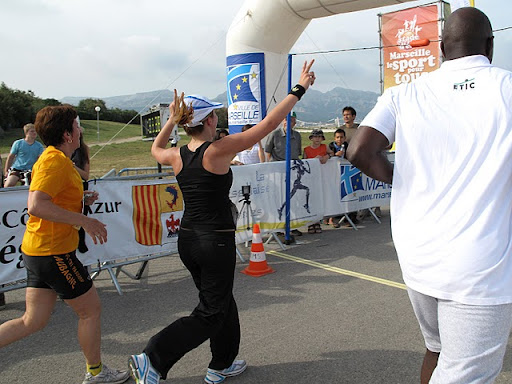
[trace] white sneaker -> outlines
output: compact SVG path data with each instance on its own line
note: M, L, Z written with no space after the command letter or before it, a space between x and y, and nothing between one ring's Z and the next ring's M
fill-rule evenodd
M245 360L235 360L230 367L223 370L216 370L208 368L206 376L204 381L209 384L215 384L223 382L227 376L228 377L237 376L246 370L247 364Z
M159 384L160 380L160 375L153 367L148 357L145 353L137 355L132 355L130 358L128 363L130 368L131 374L137 384Z
M112 369L104 364L102 370L98 375L94 376L91 373L87 372L84 380L81 384L102 384L106 383L113 384L120 384L125 382L129 377L129 372L124 370L118 370Z

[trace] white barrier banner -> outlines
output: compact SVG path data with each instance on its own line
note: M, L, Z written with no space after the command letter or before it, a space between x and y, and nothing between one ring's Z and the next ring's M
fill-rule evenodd
M285 228L285 208L286 190L285 180L286 166L285 162L270 162L266 163L232 167L234 180L230 195L231 200L236 204L240 215L237 224L237 242L242 242L250 238L252 229L248 223L258 222L262 233ZM322 178L321 165L319 161L315 160L295 160L291 161L290 206L290 228L297 228L309 223L317 221L323 217L324 207L322 199L322 183L318 183ZM244 204L244 197L242 191L242 186L250 186L251 190L250 200L251 212Z
M28 189L16 189L12 190L4 189L0 189L0 216L1 220L0 225L0 284L17 281L26 278L26 275L20 249L25 229L26 222L28 221L27 207Z
M89 189L99 192L99 199L92 205L88 207L88 216L95 218L107 225L108 239L106 244L93 244L91 239L86 234L86 241L89 251L84 254L78 254L81 261L86 265L101 262L162 253L177 253L177 237L181 219L183 215L183 200L181 192L175 179L160 180L113 180L93 182L89 182Z
M177 253L177 237L183 213L183 197L175 178L159 180L98 180L89 182L89 189L99 192L99 199L87 209L88 216L95 218L106 224L108 232L108 243L94 245L86 234L87 253L76 253L85 266L107 261L131 259L146 255L169 254ZM317 159L295 160L291 162L290 225L295 228L319 221L322 217L336 215L376 206L389 206L391 187L368 177L345 161L333 158L323 165ZM252 237L252 224L259 223L262 233L283 229L285 220L285 185L286 167L285 161L232 167L234 179L229 197L239 210L236 239L238 244ZM28 216L27 205L28 189L0 189L0 285L24 279L25 275L20 248ZM250 207L245 201L242 186L250 186Z
M368 177L359 170L351 165L348 161L334 158L331 158L327 163L321 166L322 173L323 187L324 215L329 216L339 215L345 213L352 212L373 207L384 207L389 205L391 194L391 186L387 184Z

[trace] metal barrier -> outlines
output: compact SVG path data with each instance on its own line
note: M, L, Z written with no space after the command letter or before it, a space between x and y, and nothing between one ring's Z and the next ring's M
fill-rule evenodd
M95 267L91 266L89 270L93 280L100 274L102 270L106 270L109 274L114 285L119 295L123 295L123 293L117 278L121 272L123 273L133 280L140 280L145 269L150 260L166 256L174 255L174 253L164 253L162 254L156 254L141 256L136 258L124 260L109 261L99 264ZM123 270L123 266L131 265L137 263L142 263L135 275Z
M92 280L100 274L102 270L106 270L109 274L114 285L119 295L123 295L120 285L117 278L121 272L134 280L140 280L148 262L153 259L174 254L165 253L163 254L155 254L147 255L127 260L120 260L103 262L90 269ZM168 172L154 173L159 171L158 167L124 168L120 170L116 175L115 167L101 177L101 181L110 180L131 180L152 179L175 176L171 166L161 167L162 171ZM142 263L135 276L127 272L121 267L138 263ZM91 183L95 180L89 180Z
M100 179L116 176L116 172L115 168L113 168L100 178Z
M124 294L118 281L118 277L121 272L135 280L140 280L148 262L153 259L165 256L177 255L175 253L162 253L158 254L150 254L130 259L108 261L89 266L89 270L93 279L97 277L104 270L108 272L113 284L120 295ZM164 177L175 177L171 167L162 167L163 173L157 173L158 167L146 167L144 168L125 168L116 174L116 170L112 169L100 178L102 181L115 180L129 180L152 179L160 179ZM26 287L26 279L22 279L17 281L0 286L0 292L5 292ZM124 266L142 263L137 271L134 275L122 269ZM26 190L29 186L19 186L11 188L21 190ZM237 253L241 260L245 261L238 249ZM90 179L91 189L96 179Z
M171 255L176 255L177 251L173 249L167 250L165 254L150 254L144 255L144 250L140 252L141 256L130 259L122 258L126 255L117 253L109 255L116 260L104 261L99 264L93 265L92 271L95 278L103 270L107 270L119 294L123 294L116 277L122 272L128 276L135 279L140 279L142 273L147 265L148 261L154 258ZM93 185L96 182L112 180L125 180L154 179L174 176L171 167L165 167L166 173L153 173L158 169L155 167L148 167L144 168L124 168L117 176L114 168L101 178L89 180L91 184L91 189L94 189ZM25 284L24 279L20 279L4 286L0 286L0 292L23 287ZM135 276L129 274L121 269L124 266L137 263L142 263L139 269ZM284 249L283 245L275 234L275 231L270 231L270 236ZM277 168L279 164L266 163L261 166ZM91 253L86 264L94 263L94 254ZM27 186L14 187L20 190L28 190ZM237 247L237 253L241 260L245 261L240 252ZM373 214L372 208L370 212L375 220L379 222L377 216ZM338 167L337 163L331 163L332 167ZM331 168L323 167L325 173ZM152 249L152 252L157 252L161 250ZM21 273L16 278L23 277ZM366 205L360 207L367 209ZM126 173L136 173L131 175ZM259 199L263 199L262 194ZM378 199L384 199L382 196ZM330 212L334 214L338 212ZM392 193L388 192L389 196Z
M160 167L151 167L129 168L125 168L121 169L117 175L118 177L123 176L146 175L150 176L159 175L161 176L162 174L174 176L174 173L171 166L164 166Z
M26 287L26 279L21 279L23 280L19 280L12 283L8 283L3 285L0 285L0 293L1 293L17 289L24 288Z
M120 272L135 280L140 280L149 260L165 256L175 255L175 253L163 253L159 254L151 254L129 259L102 262L96 265L92 265L88 267L92 278L96 278L104 269L108 272L117 291L121 295L123 294L117 278ZM128 180L151 179L173 176L172 167L162 167L167 172L159 173L155 173L158 167L149 167L145 168L128 168L122 169L116 176L116 170L112 169L100 178L102 181L113 180ZM26 278L2 285L0 285L0 293L22 288L26 288ZM122 269L121 267L137 263L142 263L135 276ZM27 190L29 186L15 186L10 190ZM94 183L95 179L88 180L92 186ZM128 173L134 173L131 175Z
M137 280L141 278L149 260L159 257L173 255L171 254L161 254L157 255L148 255L141 257L124 261L105 262L92 269L93 273L90 275L94 279L103 270L107 270L118 293L122 296L122 291L117 278L119 273L123 273L132 279ZM161 167L162 173L150 173L152 172L159 171L158 167L124 168L116 174L114 168L101 178L101 180L135 180L156 178L171 177L175 176L171 166ZM124 266L137 263L142 263L137 273L134 276L121 268ZM236 248L236 254L243 263L245 260L237 246ZM284 250L284 247L275 234L272 234L281 245ZM114 267L116 270L114 273Z

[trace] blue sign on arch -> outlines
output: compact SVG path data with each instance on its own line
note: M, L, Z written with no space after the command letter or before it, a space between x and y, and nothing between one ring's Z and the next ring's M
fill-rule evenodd
M265 84L264 61L264 53L249 53L247 54L238 54L227 57L227 89L228 111L228 121L230 133L240 132L243 126L247 124L256 124L262 120L266 114L266 101Z

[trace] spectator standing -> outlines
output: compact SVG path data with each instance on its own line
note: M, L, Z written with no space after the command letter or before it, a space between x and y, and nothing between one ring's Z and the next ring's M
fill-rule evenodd
M303 159L309 159L318 158L321 164L325 164L328 160L333 154L333 153L327 145L322 143L325 138L322 129L313 129L309 137L311 141L311 145L304 148ZM321 233L322 231L320 222L308 225L308 233L312 234L315 233Z
M29 123L23 127L25 138L17 140L13 143L9 154L6 161L5 170L6 179L5 182L4 187L10 187L15 186L24 176L24 172L31 171L34 164L42 153L44 149L43 145L37 141L36 142L37 134L33 123Z
M344 123L344 128L346 136L346 140L350 145L350 141L357 130L358 126L359 128L359 124L355 122L356 115L356 111L353 107L349 106L347 106L343 108L342 112Z
M243 151L237 153L234 159L234 163L237 165L242 165L255 164L265 162L265 157L264 150L262 146L261 141L259 141L251 147ZM241 131L244 132L251 128L254 125L248 124L243 126Z
M334 132L334 141L328 144L330 149L333 153L333 157L334 156L342 158L346 158L345 157L346 150L348 146L348 142L346 140L346 134L344 130L345 129L339 128Z
M88 190L88 183L90 167L89 152L89 147L85 144L83 136L83 127L79 125L80 131L80 147L76 149L71 157L75 170L78 172L82 179L83 186L84 190ZM79 233L79 238L78 249L80 253L84 253L88 251L88 248L85 242L85 232L83 228L80 228ZM83 214L87 216L87 210L85 205L83 209ZM80 124L78 116L76 121Z
M284 161L286 158L286 145L287 119L282 120L282 126L273 131L268 137L265 147L267 162L274 161ZM291 160L299 160L302 150L302 141L300 133L293 129L296 124L296 113L292 112L290 117L291 133L290 142ZM302 236L302 232L297 229L292 229L291 234L298 236ZM278 231L277 235L284 238L284 233ZM291 241L294 241L293 236Z
M333 153L333 157L334 156L341 158L345 158L346 151L348 147L348 143L346 140L346 135L344 129L338 128L334 133L334 141L329 143L329 147ZM334 217L330 217L326 224L332 225L335 228L339 228L340 224L339 223L343 216L336 216ZM354 215L352 213L352 219L355 219Z
M228 130L223 128L224 129L217 129L216 132L214 139L214 141L220 140L221 139L229 135L229 131Z
M265 152L267 157L267 161L282 161L286 159L286 142L287 126L286 119L284 119L281 127L279 127L270 134L265 145ZM291 147L291 159L296 161L300 157L302 150L301 134L294 129L296 122L296 113L294 112L290 115L291 135L290 139Z
M325 164L328 160L333 154L332 150L325 144L321 143L326 139L321 129L313 129L309 137L311 141L311 145L304 148L303 158L306 159L317 158L320 160L321 164Z
M512 212L512 89L512 73L491 65L493 53L493 34L491 24L486 15L476 8L458 8L446 21L442 35L441 49L445 60L439 69L412 82L387 89L362 124L349 146L347 156L350 161L369 176L393 185L391 200L391 220L393 238L411 302L425 340L426 349L421 372L421 383L444 384L467 383L493 383L501 370L512 324L512 234L510 227ZM397 142L394 167L382 152L392 142ZM482 129L482 121L486 122L486 128Z
M346 139L347 147L350 143L351 139L357 130L360 124L355 123L356 114L356 110L351 106L347 106L343 108L342 112L344 123L344 128ZM355 225L359 223L358 215L358 211L348 213L349 218ZM365 216L364 209L360 214L361 216ZM348 222L345 225L349 227L352 225Z

